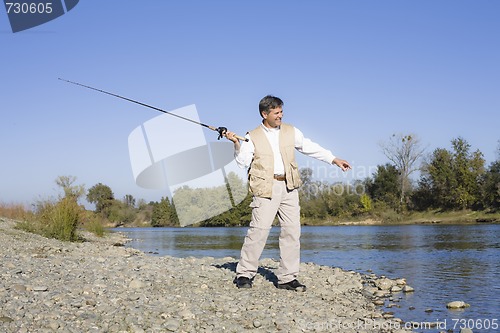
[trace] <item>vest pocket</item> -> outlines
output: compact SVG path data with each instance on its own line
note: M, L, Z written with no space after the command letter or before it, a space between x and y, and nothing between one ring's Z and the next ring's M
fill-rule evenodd
M251 168L249 172L249 183L250 191L256 196L261 196L271 192L271 188L268 187L272 185L272 180L267 179L267 174L264 170L254 169Z
M291 161L289 167L287 174L289 174L289 178L286 180L289 180L288 184L287 184L289 188L296 188L300 187L301 183L302 183L300 177L299 169L297 164L295 161Z

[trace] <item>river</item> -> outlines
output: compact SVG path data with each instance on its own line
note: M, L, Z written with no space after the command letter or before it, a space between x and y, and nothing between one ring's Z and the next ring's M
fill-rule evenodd
M313 262L317 264L338 267L363 273L373 273L391 278L406 278L409 285L415 288L415 293L397 294L400 298L396 306L385 310L394 312L396 316L406 321L438 323L438 327L414 329L415 331L432 333L450 330L457 333L462 328L470 328L475 332L500 332L500 224L430 224L426 225L353 226L303 226L301 241L301 262ZM238 258L243 239L247 228L118 228L112 229L126 234L132 241L126 245L153 255L183 257L194 256L231 257ZM262 258L279 258L278 236L279 228L273 226ZM471 307L461 310L450 310L446 308L446 303L457 300L466 301Z

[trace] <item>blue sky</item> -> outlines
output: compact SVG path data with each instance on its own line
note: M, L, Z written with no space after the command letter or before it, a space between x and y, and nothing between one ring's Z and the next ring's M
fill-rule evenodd
M241 135L259 125L258 102L265 94L275 94L285 100L284 121L296 125L307 136L353 164L350 177L364 177L377 165L388 162L378 145L395 133L416 133L429 153L437 147L450 148L451 139L461 136L484 154L488 164L496 158L500 120L500 1L430 1L159 1L86 0L58 19L24 32L12 33L5 11L0 11L1 78L0 167L0 202L30 203L59 193L53 180L62 175L71 175L88 188L100 182L110 186L118 199L129 193L138 199L159 200L166 191L142 189L135 184L130 165L127 142L128 135L138 126L159 114L155 111L59 81L61 77L107 90L169 110L195 104L202 122L215 126L225 126ZM299 157L300 166L312 166L319 178L325 165ZM216 141L216 133L205 129L207 141ZM189 133L179 133L177 140L190 140ZM331 181L341 180L333 174Z

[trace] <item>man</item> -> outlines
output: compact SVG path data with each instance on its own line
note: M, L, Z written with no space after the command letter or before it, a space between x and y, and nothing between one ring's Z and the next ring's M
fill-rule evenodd
M277 214L281 229L279 240L280 254L280 263L277 272L278 283L277 287L281 289L305 291L306 287L297 280L300 262L300 211L298 189L301 183L299 171L295 159L295 150L322 161L339 166L344 172L351 168L350 164L346 161L335 157L330 151L325 149L303 136L302 132L293 126L282 123L283 111L283 102L280 98L269 95L263 98L259 104L259 111L262 118L262 124L245 135L248 141L240 143L233 132L226 132L226 138L234 143L236 163L241 167L248 167L249 183L249 190L253 194L252 209L252 219L241 250L241 257L236 269L237 276L236 281L237 288L251 288L253 279L257 272L259 260L266 243L274 219Z

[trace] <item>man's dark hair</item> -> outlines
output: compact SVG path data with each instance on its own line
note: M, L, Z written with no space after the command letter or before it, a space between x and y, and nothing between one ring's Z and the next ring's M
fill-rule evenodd
M259 111L262 116L262 112L269 113L270 110L275 108L282 107L284 103L283 102L280 98L271 95L267 95L260 100L259 105Z

